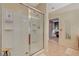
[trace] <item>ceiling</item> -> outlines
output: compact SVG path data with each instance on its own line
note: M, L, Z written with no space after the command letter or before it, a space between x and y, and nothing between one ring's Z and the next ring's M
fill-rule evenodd
M71 3L48 3L48 12L54 11L64 7L70 4Z
M51 12L57 10L66 6L70 4L71 3L48 3L48 12ZM39 3L26 3L29 5L33 7L37 6Z

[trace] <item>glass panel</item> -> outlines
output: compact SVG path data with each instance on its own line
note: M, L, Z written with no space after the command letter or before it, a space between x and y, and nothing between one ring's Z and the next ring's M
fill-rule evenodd
M2 26L3 32L3 36L1 37L3 37L2 41L3 39L2 44L2 48L11 48L11 55L14 56L22 56L30 54L27 52L29 52L28 45L29 47L28 40L28 13L24 14L23 11L13 11L7 8L3 8L3 13L2 11L3 15L2 13L3 19L2 17L3 23L3 28ZM25 10L28 12L28 9Z
M28 55L29 52L28 47L29 46L28 41L28 19L27 15L25 15L22 13L17 13L15 14L15 18L14 27L15 25L14 30L14 46L13 44L14 48L13 55L17 55L21 56Z
M30 49L30 53L31 55L39 51L43 48L43 15L35 11L31 10L31 40Z

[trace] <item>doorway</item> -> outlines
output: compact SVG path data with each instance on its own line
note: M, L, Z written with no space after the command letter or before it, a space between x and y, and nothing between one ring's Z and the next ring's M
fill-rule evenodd
M59 20L60 19L57 18L49 20L49 39L52 40L56 41L58 44L59 38Z

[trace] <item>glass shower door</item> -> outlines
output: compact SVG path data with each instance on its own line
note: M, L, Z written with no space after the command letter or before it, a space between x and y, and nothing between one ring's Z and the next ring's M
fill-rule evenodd
M31 18L30 21L31 21L30 25L31 23L30 28L30 55L32 55L37 52L41 50L42 48L43 50L43 43L44 45L43 38L43 14L40 14L40 13L33 10L31 10Z
M14 30L14 38L13 43L14 41L13 48L13 55L17 56L17 55L21 56L25 56L28 55L29 51L28 50L28 28L27 30L28 26L28 17L25 15L21 13L16 13L15 16L14 27L15 25Z

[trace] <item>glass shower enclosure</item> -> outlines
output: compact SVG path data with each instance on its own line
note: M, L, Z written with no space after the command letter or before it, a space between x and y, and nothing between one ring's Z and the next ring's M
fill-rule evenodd
M43 22L44 18L44 14L41 13L33 9L26 6L25 7L23 10L24 5L18 4L1 4L3 5L1 11L2 9L2 35L3 33L2 38L2 48L11 48L11 55L14 56L20 56L33 55L44 48L44 33L43 29L44 31ZM16 9L15 8L11 8L8 6L11 6L11 5L16 7ZM18 10L19 7L20 10ZM18 8L17 7L18 6Z

